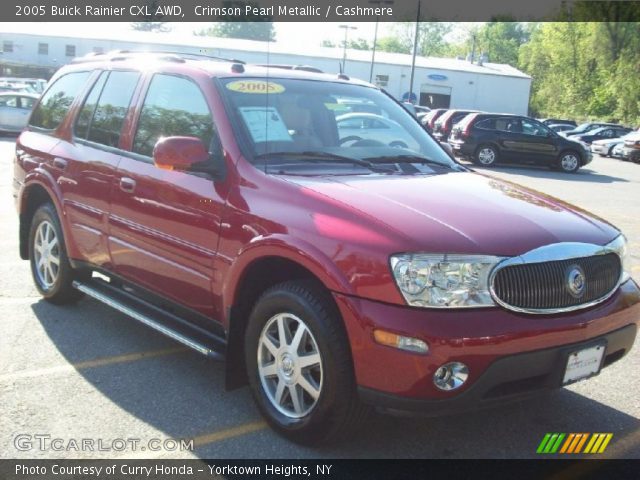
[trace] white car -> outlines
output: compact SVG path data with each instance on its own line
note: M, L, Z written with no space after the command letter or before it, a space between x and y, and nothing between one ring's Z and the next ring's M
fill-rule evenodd
M373 142L380 142L393 147L406 148L414 150L418 150L420 145L398 124L394 121L379 115L364 113L348 113L336 117L336 120L341 144L348 146L358 146L358 142L365 141L361 146L367 146L366 143Z
M39 96L34 94L13 92L0 93L0 131L5 132L20 132L27 124L31 111Z
M632 132L622 137L606 139L596 140L591 144L591 149L592 153L597 154L604 156L610 157L615 156L614 151L615 147L624 144L625 138L636 132Z

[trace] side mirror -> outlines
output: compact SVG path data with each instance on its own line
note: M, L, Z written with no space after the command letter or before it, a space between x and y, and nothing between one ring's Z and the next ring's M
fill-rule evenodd
M153 160L156 167L169 170L192 171L205 171L208 173L212 173L213 168L206 164L210 161L210 156L205 146L201 140L195 137L174 136L160 139L156 144L153 151Z

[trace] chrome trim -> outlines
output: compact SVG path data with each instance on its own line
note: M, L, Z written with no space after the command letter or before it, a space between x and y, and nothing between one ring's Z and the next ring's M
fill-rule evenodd
M510 257L497 264L489 274L489 291L494 302L506 309L520 313L541 314L548 314L563 313L592 307L610 298L618 289L623 282L624 276L624 267L623 260L618 251L614 246L620 239L624 242L624 235L620 235L605 246L575 242L563 242L540 247L515 257ZM604 255L614 253L620 258L620 276L615 286L604 296L590 302L563 308L537 309L532 309L516 307L502 301L497 295L494 288L495 277L499 271L508 266L532 264L567 260L578 258Z

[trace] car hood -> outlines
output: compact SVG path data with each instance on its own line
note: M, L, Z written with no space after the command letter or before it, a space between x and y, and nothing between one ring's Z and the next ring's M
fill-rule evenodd
M470 172L452 172L425 176L382 175L315 177L285 176L280 178L298 185L304 193L324 200L338 208L335 214L349 220L345 225L354 224L354 232L364 222L388 239L390 246L398 251L424 251L438 253L461 253L511 256L521 254L540 246L561 242L580 242L604 245L616 237L620 232L603 220L554 198L489 176Z

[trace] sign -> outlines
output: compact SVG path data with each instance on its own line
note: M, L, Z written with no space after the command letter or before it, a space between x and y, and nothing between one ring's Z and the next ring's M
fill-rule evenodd
M441 74L430 74L429 73L428 78L435 81L444 81L448 79L449 78L445 75Z

